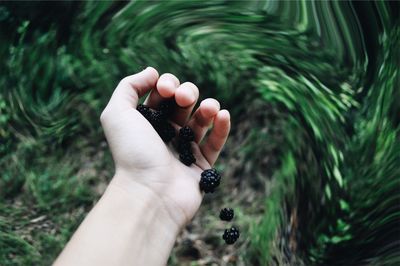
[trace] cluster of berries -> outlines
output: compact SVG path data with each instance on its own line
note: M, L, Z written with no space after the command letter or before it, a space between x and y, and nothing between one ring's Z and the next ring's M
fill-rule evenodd
M165 101L160 104L157 110L154 110L143 104L139 104L136 109L149 121L159 135L163 141L167 143L174 139L176 135L175 129L172 124L168 122L168 118L172 115L176 105L175 105L174 101L170 100L169 101ZM178 139L176 148L179 153L179 157L182 163L189 166L196 161L192 151L191 142L194 141L194 133L192 129L187 126L183 126L179 131Z
M157 132L164 142L170 142L175 136L175 130L171 123L168 122L168 118L172 113L175 107L173 101L166 101L159 104L158 110L154 110L145 105L141 104L137 105L137 110L148 120Z
M160 104L157 110L154 110L143 104L138 105L137 109L151 124L164 142L169 142L176 137L175 128L168 121L168 119L172 114L175 108L175 103L172 101L165 101ZM184 126L179 131L176 147L179 154L180 161L188 166L196 162L196 160L193 154L191 142L194 141L195 137L193 130L188 126ZM204 170L201 174L201 178L199 184L200 190L206 193L213 193L220 184L221 176L215 168ZM236 227L232 227L225 230L222 237L225 241L226 244L234 244L240 235L239 231ZM230 208L223 208L220 213L220 219L224 221L231 221L234 216L234 211Z

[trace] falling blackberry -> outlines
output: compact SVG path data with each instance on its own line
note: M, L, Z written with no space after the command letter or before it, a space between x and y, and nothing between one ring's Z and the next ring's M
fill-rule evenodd
M231 227L230 229L226 229L224 232L222 237L226 244L230 245L235 243L239 237L240 235L240 234L239 230L235 227Z
M192 129L188 126L185 126L181 128L179 132L179 138L182 140L189 141L187 142L194 141L194 133Z
M174 100L167 100L162 102L161 102L159 106L158 105L158 110L165 119L169 118L172 114L175 108L175 104Z
M219 216L221 220L226 221L230 221L232 220L234 216L234 212L233 209L229 208L225 208L220 211L220 215Z
M199 181L200 190L205 192L206 193L213 193L218 186L220 185L221 177L219 173L214 168L212 169L208 169L202 172L200 182Z
M191 164L196 162L196 160L194 156L191 151L188 152L180 153L179 156L181 162L188 166L192 165Z
M159 135L164 142L169 142L176 136L175 129L169 122L162 122L158 127L157 125L156 130Z

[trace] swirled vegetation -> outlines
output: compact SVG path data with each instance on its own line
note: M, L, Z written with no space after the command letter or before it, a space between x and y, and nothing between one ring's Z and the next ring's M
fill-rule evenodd
M203 97L215 97L232 113L233 123L232 134L218 166L225 173L224 190L205 203L191 226L184 230L170 259L171 266L195 261L199 265L224 264L248 265L400 265L399 237L400 233L400 76L400 41L399 2L228 1L86 2L67 1L56 3L0 3L0 24L0 265L50 264L104 188L114 169L97 119L117 82L123 77L138 71L149 65L197 84ZM239 225L243 228L240 241L232 248L223 247L220 235L223 227L215 213L224 202L235 206Z

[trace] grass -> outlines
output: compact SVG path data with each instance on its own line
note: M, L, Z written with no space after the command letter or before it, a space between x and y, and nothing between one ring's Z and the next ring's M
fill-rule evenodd
M396 245L400 218L398 206L400 131L398 50L400 34L395 3L304 2L201 2L196 1L132 2L64 2L57 3L1 2L0 7L0 212L0 265L46 265L52 262L76 228L99 197L113 174L113 164L98 119L118 80L151 64L161 72L170 72L199 86L203 98L215 96L232 114L232 133L217 165L224 173L222 193L207 198L190 226L184 229L170 258L170 265L230 264L235 265L365 265L397 265L400 257ZM237 224L243 233L239 241L233 248L224 246L220 237L225 225L215 215L223 205L235 207Z

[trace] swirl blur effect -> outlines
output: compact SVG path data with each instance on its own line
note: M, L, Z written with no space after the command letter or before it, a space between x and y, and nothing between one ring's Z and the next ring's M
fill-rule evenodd
M120 78L151 66L197 84L203 97L215 97L231 112L233 121L232 134L217 166L225 175L222 191L206 199L193 223L184 229L170 258L170 265L231 265L400 265L400 83L399 79L400 43L399 2L224 1L98 2L67 2L53 3L1 2L0 7L0 198L0 265L44 265L52 262L79 223L102 192L112 174L113 165L97 118ZM236 245L226 248L220 236L225 225L218 220L218 212L222 204L235 208L235 220L243 234Z

